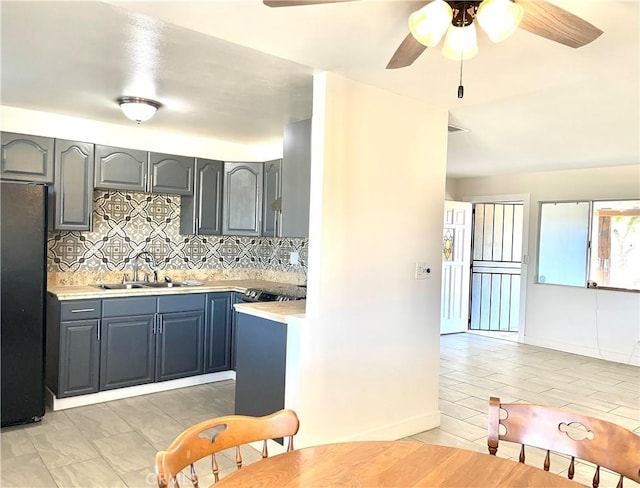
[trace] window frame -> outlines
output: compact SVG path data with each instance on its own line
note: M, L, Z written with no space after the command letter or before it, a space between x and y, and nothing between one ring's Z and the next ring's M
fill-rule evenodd
M629 288L607 285L599 285L591 279L592 265L594 214L595 205L600 202L631 202L638 201L638 198L603 198L600 199L545 200L538 202L538 222L537 226L538 232L535 283L542 285L568 286L576 288L596 288L608 290L640 293L640 288ZM566 204L569 203L588 203L588 213L586 223L587 229L585 261L585 282L581 285L562 283L552 283L540 281L540 256L541 244L543 239L542 228L542 222L543 206L553 204Z

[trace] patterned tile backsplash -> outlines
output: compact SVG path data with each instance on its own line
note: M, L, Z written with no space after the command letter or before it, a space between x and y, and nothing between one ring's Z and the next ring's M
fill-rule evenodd
M180 196L98 190L94 191L93 232L67 231L51 231L48 238L48 272L97 272L130 270L135 255L146 250L153 258L158 270L249 269L304 273L307 260L308 242L306 238L279 238L232 236L200 236L179 234ZM300 265L289 265L290 251L299 251ZM151 261L149 257L141 256L147 263Z

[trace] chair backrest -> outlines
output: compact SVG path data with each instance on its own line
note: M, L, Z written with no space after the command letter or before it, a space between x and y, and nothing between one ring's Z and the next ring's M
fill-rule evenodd
M594 464L596 468L592 485L596 488L600 481L600 467L606 468L620 475L618 487L622 487L622 481L625 477L640 483L640 436L616 424L599 419L547 406L521 403L501 404L499 398L491 397L489 403L488 442L489 453L495 455L498 448L498 441L503 440L522 444L519 461L525 463L525 445L541 448L547 451L543 468L548 471L550 466L550 451L570 456L571 460L568 469L568 477L572 480L575 472L575 457ZM500 419L500 409L506 411L506 418ZM500 434L500 424L507 430Z
M186 476L191 479L193 486L198 487L198 479L194 464L197 460L212 455L212 470L215 482L219 481L219 467L214 454L231 447L236 447L236 467L240 470L243 460L239 446L258 441L263 441L262 458L268 457L267 439L288 438L287 451L293 451L293 437L299 430L299 420L294 410L284 409L267 416L259 417L232 415L215 418L197 424L187 429L176 438L166 451L161 451L156 454L155 462L158 485L161 488L169 487L172 479L178 487L177 476L183 470L190 465L190 475ZM213 429L218 431L211 437L201 437L201 433Z

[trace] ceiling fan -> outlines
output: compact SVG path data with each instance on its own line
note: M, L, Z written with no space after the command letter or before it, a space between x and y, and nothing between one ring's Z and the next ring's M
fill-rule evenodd
M573 48L581 47L593 41L601 35L603 31L577 16L544 0L485 0L479 1L425 0L415 2L417 10L409 19L410 32L401 43L387 64L386 69L395 69L409 66L428 48L436 45L446 33L443 54L452 59L468 59L477 53L476 31L474 23L476 19L492 41L499 42L507 38L518 26L531 33ZM264 4L270 7L283 7L357 1L355 0L263 0Z

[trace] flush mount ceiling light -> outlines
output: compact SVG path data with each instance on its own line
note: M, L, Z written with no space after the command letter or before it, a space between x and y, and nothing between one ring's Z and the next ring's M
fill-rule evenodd
M163 105L158 102L150 99L138 97L120 97L117 101L122 111L126 117L138 123L151 119L158 109Z

